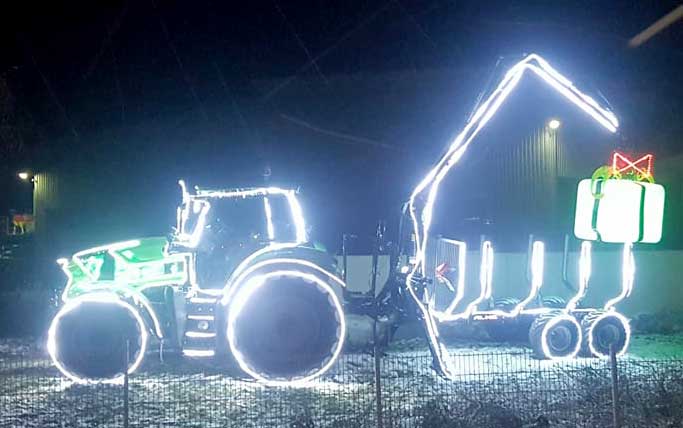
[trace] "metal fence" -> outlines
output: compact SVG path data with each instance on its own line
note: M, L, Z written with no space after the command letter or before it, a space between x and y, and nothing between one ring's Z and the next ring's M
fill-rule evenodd
M285 427L302 428L325 427L423 427L450 428L473 427L596 427L627 426L668 427L683 426L683 360L663 360L653 361L623 358L614 365L605 360L589 359L555 362L536 360L524 349L503 348L452 354L457 379L445 381L431 370L431 356L424 350L395 351L383 355L377 366L371 354L345 354L331 371L306 387L267 387L216 368L208 363L189 364L180 361L150 362L129 378L127 387L120 385L81 386L69 383L41 353L0 356L0 427ZM618 375L618 389L614 390L613 375Z

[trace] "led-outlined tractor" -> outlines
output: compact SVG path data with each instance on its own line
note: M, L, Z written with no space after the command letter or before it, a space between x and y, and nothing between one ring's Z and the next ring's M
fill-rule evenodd
M529 340L537 356L553 359L573 358L580 353L605 357L611 345L619 354L626 351L630 333L627 319L615 309L616 304L628 296L633 288L634 263L631 245L636 242L655 242L659 240L656 226L643 228L642 206L653 207L645 209L647 222L658 223L661 236L661 211L663 207L663 189L647 181L647 174L641 174L639 180L621 180L617 174L620 168L613 166L609 177L596 176L579 184L575 233L582 240L579 260L579 284L568 301L544 301L538 297L543 284L545 244L539 240L530 240L528 294L504 308L489 307L493 294L494 240L482 239L480 251L479 291L472 300L464 302L466 246L465 241L440 237L431 231L436 203L449 195L439 194L440 185L494 116L525 75L535 76L581 112L610 133L616 133L619 126L617 118L609 109L581 91L540 56L532 53L512 67L482 102L442 157L413 190L403 212L412 233L403 233L401 248L410 248L403 255L409 257L398 257L397 272L405 272L401 280L409 297L423 321L437 370L446 377L453 377L454 369L440 335L441 324L463 321L493 323L515 322L529 325ZM623 275L621 292L601 308L580 308L579 304L587 292L591 269L591 241L618 242L623 244ZM453 296L450 302L438 307L434 298L438 286L448 288ZM628 223L629 236L617 231L624 230L622 222L611 223L609 218L613 212L625 210L630 213L622 221ZM591 212L586 226L586 212Z
M234 362L249 376L266 384L285 385L304 383L320 375L332 366L341 352L346 334L344 315L338 294L346 286L337 274L336 259L309 242L304 215L295 190L274 187L228 190L187 189L181 180L182 202L178 208L176 228L169 238L160 237L137 239L84 250L58 261L68 279L62 298L64 303L53 320L48 333L48 351L54 363L64 375L79 383L121 382L125 374L134 372L155 344L168 351L174 350L188 358L211 358L218 364L224 361Z

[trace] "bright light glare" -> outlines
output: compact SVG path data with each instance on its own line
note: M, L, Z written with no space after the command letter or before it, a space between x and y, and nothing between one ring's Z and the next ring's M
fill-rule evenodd
M30 178L30 174L27 172L23 171L18 173L18 177L22 180L26 181L27 180Z
M627 243L623 245L622 258L622 282L621 293L616 297L610 300L605 304L604 309L606 311L610 311L614 310L616 305L630 295L633 289L636 268L635 261L632 251L633 244Z
M571 311L575 310L577 308L578 304L585 295L587 290L592 268L591 253L591 242L587 241L582 241L579 262L579 288L573 298L567 303L566 310Z
M585 179L578 184L574 231L576 237L583 240L600 241L610 243L630 243L634 242L651 243L658 243L661 239L666 193L664 187L658 184L621 179L597 180Z
M559 120L555 119L551 119L548 123L548 127L552 130L556 130L557 129L561 126L561 122Z

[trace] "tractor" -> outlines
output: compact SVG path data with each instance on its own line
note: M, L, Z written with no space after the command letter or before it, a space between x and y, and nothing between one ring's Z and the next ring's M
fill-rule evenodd
M68 280L62 296L63 304L54 318L48 331L48 351L54 363L65 376L79 383L118 382L138 368L153 347L192 359L205 358L234 363L252 378L267 384L289 384L304 383L328 370L342 350L346 334L344 314L338 295L345 285L338 275L335 258L309 242L305 219L296 191L274 187L227 190L194 189L191 193L181 180L182 201L177 210L177 224L170 237L151 237L110 244L81 251L58 261Z

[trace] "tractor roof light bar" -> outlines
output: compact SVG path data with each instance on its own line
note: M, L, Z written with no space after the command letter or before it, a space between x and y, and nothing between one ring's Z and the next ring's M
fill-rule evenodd
M190 248L195 248L201 239L206 220L206 216L211 208L210 199L221 199L259 197L264 197L264 209L267 221L269 239L274 239L276 232L272 220L272 209L268 196L284 196L288 203L295 229L297 245L307 242L308 238L306 230L306 223L301 206L296 195L298 191L291 189L285 189L277 187L261 187L245 189L217 190L201 189L195 186L195 194L188 193L185 180L178 180L181 188L183 205L178 208L177 222L178 226L178 233L177 238L180 243ZM185 230L191 209L196 210L199 216L194 231ZM199 208L195 208L194 204L198 204Z

